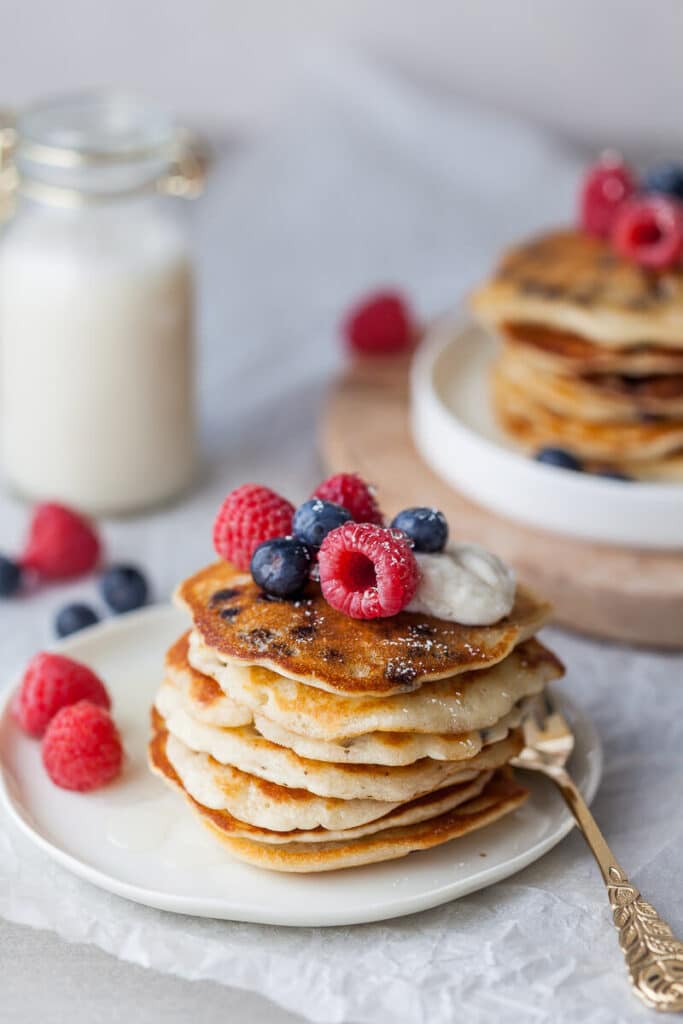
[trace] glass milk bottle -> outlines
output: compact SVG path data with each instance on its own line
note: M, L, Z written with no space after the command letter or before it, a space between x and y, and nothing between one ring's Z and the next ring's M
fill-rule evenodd
M165 501L183 490L191 481L195 464L195 433L193 411L192 262L176 196L195 196L201 189L202 165L182 144L174 120L126 95L105 93L55 100L27 111L17 120L13 152L16 208L0 236L0 441L3 473L9 486L30 499L56 499L94 514L131 512Z

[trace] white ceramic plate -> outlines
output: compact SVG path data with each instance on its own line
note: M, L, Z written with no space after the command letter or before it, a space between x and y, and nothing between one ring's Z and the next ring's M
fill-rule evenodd
M41 765L39 743L22 735L8 712L10 689L6 691L0 724L0 790L7 810L27 836L60 864L96 885L131 900L168 911L242 921L299 926L345 925L386 919L429 908L497 882L536 860L563 838L571 827L570 817L549 783L525 773L533 794L527 804L500 822L442 847L389 863L335 873L300 876L267 872L230 860L220 844L196 821L182 799L150 774L145 763L149 708L159 681L164 651L186 626L185 616L170 607L156 607L94 627L60 644L58 649L93 666L107 682L114 701L114 713L124 739L128 760L123 777L113 785L92 794L75 794L53 787ZM571 767L586 797L593 798L601 772L601 747L592 725L573 708L566 706L578 739Z
M496 512L535 527L609 544L648 548L683 549L683 485L615 481L588 474L576 473L537 463L514 447L497 427L491 411L488 378L496 344L491 335L479 327L453 315L435 323L415 358L412 377L412 426L415 443L423 458L438 475L476 502Z

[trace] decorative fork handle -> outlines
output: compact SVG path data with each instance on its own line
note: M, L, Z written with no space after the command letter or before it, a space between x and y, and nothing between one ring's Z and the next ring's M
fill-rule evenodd
M619 941L635 994L650 1008L663 1012L683 1012L683 943L674 936L670 927L650 904L643 900L637 888L633 886L611 851L591 813L573 781L565 770L547 766L544 771L557 785L570 809L600 868L607 890L612 910L613 921L619 933Z

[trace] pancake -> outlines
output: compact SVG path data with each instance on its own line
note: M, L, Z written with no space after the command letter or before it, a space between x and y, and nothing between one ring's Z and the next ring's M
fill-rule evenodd
M396 808L397 803L368 800L323 799L303 789L289 789L235 770L228 772L206 755L194 752L168 733L166 721L157 709L152 709L152 736L149 746L150 765L155 772L174 784L208 810L219 811L246 835L265 833L296 835L300 831L355 828L381 818ZM468 784L476 781L474 777L467 780Z
M206 824L225 844L232 856L251 865L284 872L303 873L345 869L400 858L410 853L434 847L482 828L518 808L528 796L528 791L504 770L495 774L479 796L445 813L416 824L382 830L363 838L321 843L296 842L280 845L274 845L226 835L222 828L222 822L211 814L202 814Z
M365 764L339 764L303 758L290 749L273 743L248 726L229 729L219 729L196 722L181 710L167 715L162 701L155 706L165 720L169 735L190 751L206 756L201 764L196 759L193 766L202 774L207 785L219 786L233 800L237 790L241 791L255 777L290 790L305 790L317 796L345 801L370 800L397 803L406 801L455 781L465 781L465 774L495 768L506 762L521 750L521 737L518 729L504 739L486 746L475 757L452 762L425 758L408 765L393 767ZM185 777L171 757L178 773L185 783ZM214 803L198 796L202 803ZM246 816L229 808L240 817Z
M520 724L522 717L521 707L515 707L510 713L489 729L454 735L376 732L338 742L321 740L298 735L259 715L255 715L255 724L261 734L272 741L293 750L301 756L318 760L339 763L397 766L411 764L425 757L446 761L460 761L477 755L485 745L504 739L510 731Z
M647 344L628 348L608 347L595 343L574 333L551 328L545 324L522 323L501 323L497 329L503 340L505 348L542 370L570 375L596 374L622 374L632 376L646 376L658 374L683 374L683 351Z
M503 429L523 447L532 450L549 445L567 449L582 458L600 460L618 466L627 460L632 464L654 461L680 452L683 448L683 421L612 423L587 422L551 411L530 396L525 389L507 376L503 368L497 363L492 374L492 398L494 411Z
M292 750L303 757L335 763L374 764L393 766L413 763L423 757L432 757L443 760L459 760L477 755L484 744L482 730L456 735L393 733L375 733L337 741L328 741L298 735L254 712L254 727L261 735L274 743ZM167 718L180 711L192 718L194 709L181 693L166 679L157 694L156 706ZM495 737L503 739L507 729L517 726L522 713L515 708L504 720L504 733Z
M292 732L255 711L253 715L255 728L262 736L281 746L288 747L303 757L332 762L356 764L360 763L393 766L410 764L424 757L431 757L437 760L460 760L475 756L484 745L504 738L510 730L519 725L522 715L521 707L517 706L492 727L461 734L421 734L377 732L338 741L327 741L300 735ZM166 679L162 682L155 704L165 718L181 710L197 721L212 725L232 724L206 719L203 714L205 705L193 698L183 687L183 671L173 671L167 664ZM205 682L222 694L218 683L204 675ZM186 635L183 639L186 650L187 642ZM244 709L250 717L252 711Z
M562 663L537 640L529 640L516 647L505 660L489 668L423 684L417 692L383 697L347 697L327 692L278 675L266 669L222 662L193 632L190 639L189 659L197 670L214 678L229 696L291 732L327 741L333 741L378 732L461 734L493 726L524 697L539 693L546 683L563 675Z
M495 326L505 323L534 323L577 334L595 343L618 349L647 344L683 350L683 269L679 266L662 271L648 270L618 256L608 242L576 230L555 231L529 240L509 250L504 256L493 277L473 294L470 306L483 322Z
M378 732L336 742L317 739L296 734L254 712L254 729L263 737L280 746L288 748L305 758L343 764L369 764L395 766L410 764L424 757L431 757L437 760L462 760L476 755L485 744L504 738L510 729L515 728L521 720L521 709L516 707L491 729L453 735L439 734L384 733ZM166 719L181 714L197 721L192 703L169 680L163 680L154 704Z
M368 825L346 830L342 839L339 831L318 829L276 832L256 828L238 820L224 811L213 810L200 804L187 793L166 755L166 734L163 721L157 713L152 715L153 732L149 747L150 769L167 783L183 792L198 818L223 842L230 853L238 859L274 870L291 871L331 870L402 857L413 850L429 848L482 827L515 809L528 796L528 791L518 784L507 769L495 773L491 779L485 775L463 786L449 788L404 805ZM484 787L478 796L469 797L484 781Z
M676 453L660 459L633 461L626 458L620 462L619 468L627 475L645 482L655 482L678 483L683 482L683 453Z
M195 752L169 733L166 742L166 755L188 794L207 808L224 811L243 822L273 831L287 831L320 827L337 830L342 830L375 820L394 809L403 800L381 801L370 798L338 798L322 797L306 789L283 786L228 766L219 764L206 754ZM452 781L460 783L473 780L477 773L465 773L464 777Z
M532 400L561 415L596 423L642 423L644 418L653 417L660 419L683 419L683 375L627 377L613 374L571 376L543 371L514 352L504 349L497 364L501 377L519 386Z
M411 692L425 682L492 665L504 659L517 644L534 635L548 617L551 608L524 587L518 587L512 613L493 626L465 626L424 615L404 612L385 619L354 620L333 609L323 598L318 584L311 582L299 601L270 600L247 574L241 573L225 561L210 565L180 585L176 593L177 602L189 611L195 628L205 646L222 659L264 668L329 692L354 696L374 695L381 696Z
M342 831L376 821L397 808L426 795L476 782L482 775L491 774L493 767L479 771L464 771L456 775L445 785L397 801L379 801L361 798L345 800L321 797L306 790L278 786L218 764L206 755L192 751L168 733L166 744L166 754L187 793L204 806L214 810L225 811L242 822L271 831L304 831L319 828L335 831Z
M165 661L166 676L172 681L173 688L177 695L178 705L190 709L194 718L207 724L218 726L237 726L249 724L252 720L252 713L248 708L239 706L225 694L214 680L192 668L188 660L188 646L190 631L188 630L168 650Z

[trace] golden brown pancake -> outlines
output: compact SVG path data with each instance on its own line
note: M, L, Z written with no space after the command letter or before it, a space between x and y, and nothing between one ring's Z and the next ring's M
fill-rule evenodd
M455 776L500 767L521 750L520 730L512 730L505 738L486 746L472 758L450 761L422 758L408 765L394 766L324 762L299 756L292 750L269 741L252 728L220 729L196 723L186 715L171 712L166 719L168 732L184 747L177 753L206 792L213 792L212 799L197 797L212 806L221 806L220 801L232 799L235 807L247 792L252 804L288 799L296 792L344 802L358 800L401 803L459 780ZM187 756L185 750L194 753L198 757Z
M293 873L304 873L345 869L401 858L410 853L432 848L482 828L518 808L528 796L528 791L504 768L496 772L479 797L460 805L453 810L416 824L383 830L362 838L321 843L294 842L286 845L273 845L223 835L220 823L209 817L205 823L225 844L234 857L247 863L267 869Z
M544 446L559 446L584 459L602 460L611 465L626 463L651 463L678 453L683 447L683 422L605 423L584 421L555 413L533 399L523 387L508 378L498 363L494 369L492 380L492 397L494 411L503 429L523 447L534 450Z
M225 696L218 684L210 677L194 669L188 661L188 651L190 632L188 629L167 651L165 662L167 673L176 679L180 676L184 677L188 695L192 702L200 707L210 707L220 702Z
M230 853L238 859L270 869L293 872L332 870L402 857L410 852L435 846L489 824L518 807L528 795L528 791L516 782L507 768L497 772L478 797L458 804L457 787L427 795L386 815L382 821L376 823L378 831L358 838L350 829L348 838L326 842L323 829L316 829L315 842L309 833L304 841L297 841L298 832L272 833L237 820L225 811L214 811L200 804L187 795L165 752L166 734L163 719L153 711L149 758L151 770L183 793L200 819L226 846ZM424 819L423 815L433 810L438 812L445 801L454 799L457 804L454 808ZM395 825L401 818L412 815L418 819L414 824Z
M348 697L281 676L261 667L241 666L237 663L224 664L207 649L195 650L191 644L190 659L196 658L196 667L212 675L234 700L295 733L323 740L342 740L377 732L430 734L437 732L453 735L494 726L523 698L540 693L548 682L564 675L564 668L555 655L533 638L520 644L503 660L486 668L424 683L416 691L381 696L369 695Z
M509 250L504 256L493 277L475 292L471 300L472 309L481 320L491 325L533 323L576 334L594 343L618 349L649 344L683 350L683 269L679 266L662 271L647 270L618 256L608 242L576 230L563 230L535 237Z
M166 675L156 695L154 705L167 721L190 719L197 723L210 725L219 732L224 727L250 725L252 718L255 730L265 739L309 759L340 764L368 764L394 767L411 764L425 757L443 761L462 761L475 756L486 746L503 739L521 722L523 697L527 690L538 692L546 682L563 674L559 661L536 640L521 643L502 663L472 674L458 675L451 706L460 712L471 700L471 687L466 685L468 680L492 683L491 673L501 673L500 688L513 701L521 688L522 693L511 709L494 720L487 716L484 727L458 733L379 731L327 740L293 731L264 713L278 707L276 693L285 685L291 692L284 697L286 708L293 700L298 709L297 724L305 728L313 715L318 729L329 723L331 704L343 718L346 705L351 725L361 723L371 701L383 708L395 701L400 703L401 726L406 727L416 722L410 705L423 698L433 707L443 703L446 680L427 683L412 694L377 698L348 698L279 677L265 669L231 664L231 676L236 672L247 675L246 688L252 692L249 701L238 704L243 714L236 722L233 715L206 715L205 705L192 701L184 685L183 661L173 666L167 662ZM275 703L263 698L264 691L257 681L265 676L269 694ZM523 673L533 673L538 677L534 685L522 683Z
M674 483L683 483L683 451L672 455L657 459L634 461L627 459L620 460L619 469L628 476L647 482Z
M349 696L387 695L416 690L424 681L446 677L492 665L502 660L519 643L535 634L547 619L551 608L527 589L519 585L511 614L494 625L481 627L465 626L419 614L404 612L386 619L354 620L333 609L323 598L318 584L310 582L300 600L274 600L266 596L248 575L225 562L214 563L183 582L176 591L177 602L189 611L196 630L205 645L223 659L259 666L314 687Z
M481 772L474 780L446 787L400 805L377 819L340 831L333 831L321 826L309 830L293 829L286 831L277 831L245 822L226 811L216 811L204 805L189 794L168 756L168 738L161 720L156 728L153 724L153 736L148 748L148 757L151 770L166 783L183 793L190 803L198 805L217 822L225 833L268 843L287 843L295 841L314 842L325 842L335 839L348 839L370 834L385 828L415 823L444 812L479 795L493 775L493 771Z
M165 678L173 685L179 704L192 709L192 716L199 721L218 727L232 727L249 725L253 718L252 711L231 699L212 678L194 669L190 663L188 656L190 631L186 631L172 646L168 651L165 660Z
M598 423L650 422L654 419L670 420L683 419L683 374L631 377L613 374L571 376L542 370L515 352L505 348L498 361L498 373L524 390L531 400L562 416Z
M609 347L594 343L578 334L549 327L545 324L523 323L503 323L497 327L506 348L543 371L561 373L566 375L603 374L621 374L635 377L659 374L683 374L683 351L647 344L625 348Z

